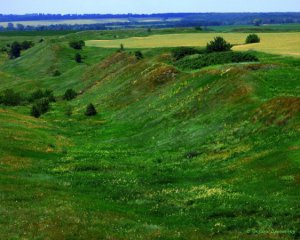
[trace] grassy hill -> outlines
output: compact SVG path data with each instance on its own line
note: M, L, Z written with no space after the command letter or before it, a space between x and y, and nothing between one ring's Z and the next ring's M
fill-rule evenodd
M300 142L300 91L299 87L300 59L256 52L259 62L211 66L198 70L181 70L171 60L169 48L140 49L145 57L141 60L137 60L131 48L121 53L113 49L86 47L80 52L84 57L83 63L79 64L74 61L75 50L68 47L68 40L84 35L87 40L102 32L71 34L54 40L50 37L23 53L21 58L13 60L1 58L0 75L0 90L11 88L26 95L39 88L53 90L57 98L50 111L38 119L29 116L31 104L13 107L0 106L0 129L2 137L0 141L0 239L299 239L299 226ZM81 93L72 101L62 101L63 92L70 87ZM96 117L84 117L85 107L92 102L99 111ZM72 116L66 115L67 109L72 109ZM61 76L52 76L57 69Z

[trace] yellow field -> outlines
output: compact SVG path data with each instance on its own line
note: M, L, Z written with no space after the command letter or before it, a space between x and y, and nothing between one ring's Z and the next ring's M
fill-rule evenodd
M91 46L109 48L118 48L120 44L124 44L125 48L148 48L165 47L188 46L206 46L206 43L212 40L216 36L221 36L223 37L232 44L244 44L247 34L248 33L192 33L190 34L179 34L157 35L146 37L135 37L126 39L108 40L92 40L86 41L86 46ZM242 45L233 47L236 50L254 50L277 54L300 56L300 33L295 32L293 33L260 33L261 43L257 44Z

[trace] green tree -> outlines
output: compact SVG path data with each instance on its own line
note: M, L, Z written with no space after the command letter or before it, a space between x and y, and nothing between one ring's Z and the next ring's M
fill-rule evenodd
M50 108L49 100L47 98L44 98L37 100L33 105L31 109L31 115L37 118L41 116L43 114L47 112Z
M261 42L260 41L260 39L258 35L256 34L251 34L247 36L246 40L246 44L257 43Z
M9 54L10 59L14 59L20 57L21 53L21 51L22 47L21 47L20 43L19 43L15 41L16 42L13 42L10 49Z
M120 51L124 51L125 49L123 44L120 44Z
M85 114L87 116L95 116L97 113L96 109L92 103L91 103L87 106Z
M143 59L144 56L143 55L141 51L136 51L135 54L136 59L139 60Z
M39 118L41 115L40 110L39 110L37 105L34 104L31 109L31 116L36 117L34 118Z
M67 89L63 97L63 100L65 100L69 101L77 97L77 93L72 89Z
M34 46L34 43L31 41L23 41L21 44L21 46L22 50L26 50Z
M232 47L232 45L224 40L224 38L220 37L215 37L214 40L207 44L207 48L206 48L208 52L217 52L230 51Z
M85 45L85 42L82 40L78 40L80 41L73 41L69 42L69 46L77 50L81 50Z

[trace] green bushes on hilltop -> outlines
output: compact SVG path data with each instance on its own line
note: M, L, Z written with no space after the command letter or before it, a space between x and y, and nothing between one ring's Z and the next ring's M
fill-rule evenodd
M173 49L171 53L174 60L178 60L184 58L186 56L195 54L200 53L201 53L200 51L194 48L190 47L181 47Z
M247 62L251 62L258 61L257 57L249 53L235 52L230 52L224 52L204 54L199 55L192 58L191 57L187 57L183 59L176 62L175 65L176 66L183 69L191 70L198 69L209 66L214 65L232 63Z

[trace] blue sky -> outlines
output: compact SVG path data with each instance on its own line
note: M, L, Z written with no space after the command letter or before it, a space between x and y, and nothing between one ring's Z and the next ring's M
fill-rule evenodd
M300 11L300 0L0 0L0 13L4 14L11 13L17 14L30 13L149 13L172 12L255 12L294 11Z

